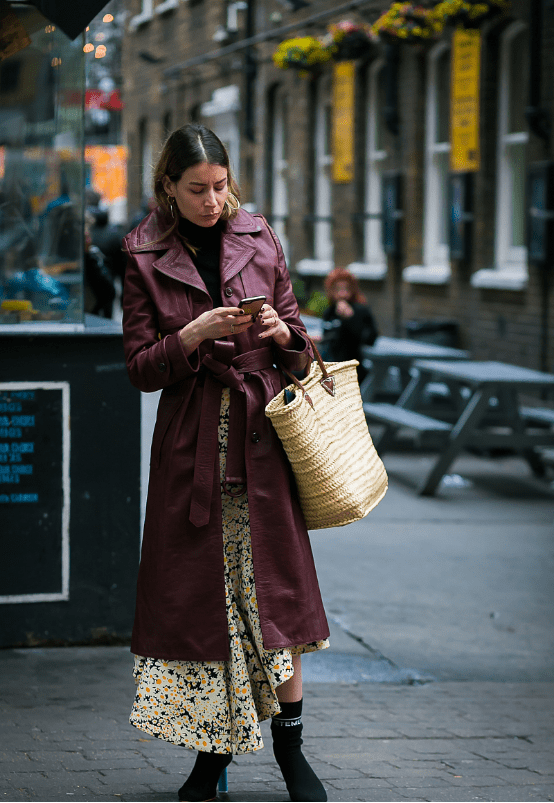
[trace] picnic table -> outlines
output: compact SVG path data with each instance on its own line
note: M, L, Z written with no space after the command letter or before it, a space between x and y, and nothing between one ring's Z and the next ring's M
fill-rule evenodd
M535 475L542 476L546 468L536 447L554 446L554 410L547 407L520 405L519 394L554 392L554 375L499 362L416 360L413 367L417 370L396 404L364 402L364 411L369 422L378 422L384 425L384 434L374 439L376 447L381 454L390 446L397 430L404 427L420 433L439 454L431 469L422 482L419 491L423 495L432 495L453 462L465 448L515 450L528 462ZM456 419L453 423L418 412L427 383L438 380L447 386L456 412Z
M387 337L377 337L373 346L362 346L362 365L368 372L360 386L361 395L364 402L373 402L376 396L386 390L387 383L391 369L397 374L398 386L394 395L398 397L407 386L412 378L412 371L414 362L420 359L445 360L467 360L470 356L467 351L413 340Z

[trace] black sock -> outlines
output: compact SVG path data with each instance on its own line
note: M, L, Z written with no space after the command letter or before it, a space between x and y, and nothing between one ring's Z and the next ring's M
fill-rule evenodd
M291 703L281 703L281 712L272 718L271 728L273 739L273 748L275 757L280 768L292 801L326 801L327 797L324 787L308 763L301 750L302 740L302 700Z
M202 752L198 752L195 764L188 778L178 792L179 801L203 801L212 800L216 797L218 780L222 772L232 761L232 754L222 754Z

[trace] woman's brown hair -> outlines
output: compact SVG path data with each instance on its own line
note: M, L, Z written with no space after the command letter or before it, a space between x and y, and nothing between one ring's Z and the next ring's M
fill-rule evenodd
M150 245L162 241L178 226L179 214L174 212L163 186L164 175L168 177L172 183L177 183L188 168L202 163L223 166L227 171L229 194L220 218L226 220L234 218L240 207L240 192L233 175L227 150L216 134L202 124L188 124L171 133L164 145L154 171L154 195L159 205L171 223L170 228L157 240L144 245Z

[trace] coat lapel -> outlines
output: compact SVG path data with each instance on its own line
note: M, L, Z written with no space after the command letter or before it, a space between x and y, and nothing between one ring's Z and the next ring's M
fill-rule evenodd
M179 245L169 249L167 253L152 264L154 268L169 277L186 284L190 285L207 293L207 288L191 259L188 253L180 243Z
M261 227L258 220L241 209L236 217L228 221L222 236L220 264L221 278L222 285L228 282L244 268L256 253L256 246L250 235L260 231Z
M256 253L256 247L250 235L261 230L259 222L253 217L241 210L236 218L227 222L227 226L221 235L220 273L222 286L226 284L244 268ZM207 289L188 252L183 248L182 243L174 234L164 241L155 244L154 248L168 248L167 252L153 263L154 268L169 277L197 288L207 293ZM133 250L141 250L141 244L133 242ZM148 250L153 250L151 245Z
M222 286L227 283L245 267L252 258L256 252L256 248L251 242L249 237L231 234L225 234L222 238L221 244L220 267L221 282Z

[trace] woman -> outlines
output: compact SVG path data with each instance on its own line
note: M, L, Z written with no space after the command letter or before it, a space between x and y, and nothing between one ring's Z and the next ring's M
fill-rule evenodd
M323 787L301 752L302 653L327 647L329 634L306 528L284 451L263 410L284 384L276 364L301 372L312 359L279 242L262 217L242 210L225 148L213 132L200 125L186 125L169 136L155 171L155 192L159 205L124 241L128 256L124 296L124 343L130 380L142 391L162 390L152 445L150 478L132 643L137 693L131 716L132 724L154 736L198 750L193 771L178 793L181 801L214 799L219 776L235 755L262 748L259 722L271 716L274 751L292 800L327 800ZM255 321L239 307L240 298L264 295L267 300Z
M361 345L372 345L379 333L371 311L365 302L364 296L360 293L356 277L345 268L336 268L326 276L325 285L329 305L323 316L323 335L320 350L324 359L332 361L343 361L356 359L362 362L360 349Z

